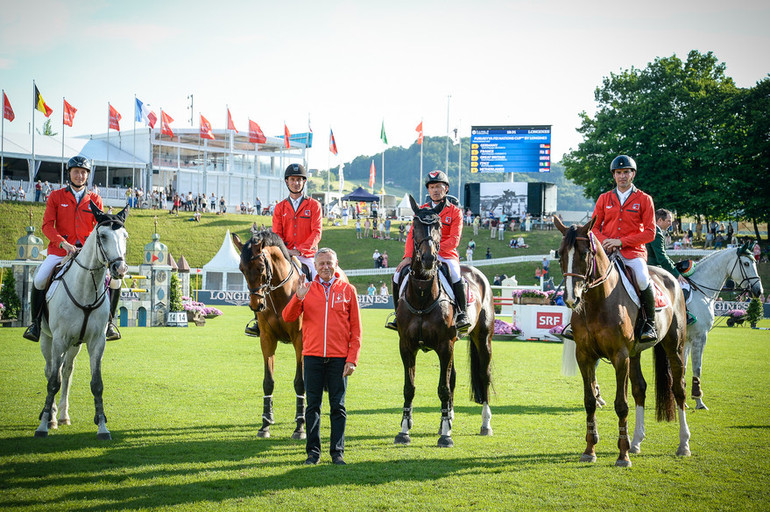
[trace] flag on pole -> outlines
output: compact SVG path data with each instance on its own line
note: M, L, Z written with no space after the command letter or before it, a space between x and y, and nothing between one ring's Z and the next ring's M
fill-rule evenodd
M120 132L119 121L123 118L114 107L110 104L108 104L109 109L108 116L108 128L114 129Z
M71 127L73 126L74 117L77 110L64 99L63 100L63 123Z
M149 109L146 105L137 98L135 98L135 122L143 122L148 125L154 128L155 121L157 121L157 116L152 112Z
M336 141L332 130L330 129L329 149L331 153L333 153L336 157L338 154L338 150L336 145Z
M288 128L286 124L284 124L284 144L286 149L290 149L290 135L291 135Z
M202 115L200 115L200 137L203 138L213 140L215 139L210 122Z
M369 187L373 187L373 186L375 182L375 172L376 174L374 161L372 160L370 169L369 178Z
M227 129L229 130L233 130L237 133L239 133L234 124L229 108L227 108Z
M152 129L155 125L158 119L156 114L152 111L148 111L150 112L147 115L147 121Z
M53 111L44 101L36 85L34 85L34 108L39 111L43 113L45 117L49 117Z
M172 137L174 136L173 132L169 125L174 121L167 113L161 110L161 133Z
M3 91L3 117L11 122L15 119L15 115L13 111L12 107L6 94Z
M417 143L422 145L423 141L423 123L422 120L416 128L416 130L418 133Z
M380 137L384 144L388 144L387 138L384 126L384 120L383 120L381 128L381 132Z
M249 141L253 143L265 143L267 139L260 127L257 123L249 119Z

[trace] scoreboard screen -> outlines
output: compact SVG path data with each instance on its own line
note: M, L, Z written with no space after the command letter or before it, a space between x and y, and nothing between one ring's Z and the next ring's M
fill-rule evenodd
M540 125L536 126L473 126L471 132L471 157L470 168L472 173L545 172L550 172L551 148L551 125Z

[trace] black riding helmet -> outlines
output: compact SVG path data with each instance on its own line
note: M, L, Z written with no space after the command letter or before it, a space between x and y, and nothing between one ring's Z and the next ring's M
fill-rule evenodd
M70 158L67 164L67 169L68 171L73 168L81 168L91 172L92 168L92 164L90 160L83 156L78 155Z
M285 180L292 176L299 176L307 180L308 176L307 172L303 165L295 163L291 163L286 169L285 172L285 177L284 175Z
M610 168L611 172L617 169L633 169L636 173L637 167L634 159L626 155L619 155L613 159Z
M439 170L435 170L428 173L427 179L425 183L426 188L432 183L444 183L448 187L450 186L448 176L443 171Z

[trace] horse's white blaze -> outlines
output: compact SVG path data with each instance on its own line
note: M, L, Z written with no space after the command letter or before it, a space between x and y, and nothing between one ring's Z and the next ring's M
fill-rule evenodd
M488 404L488 402L484 402L482 408L482 429L487 429L491 428L491 418L492 416L491 409Z
M570 304L574 303L575 299L573 292L573 276L568 275L566 279L567 303ZM575 252L574 247L569 249L568 253L567 264L567 273L573 273L573 269L574 253Z
M635 422L634 435L631 444L631 451L634 453L639 453L641 443L645 438L645 429L644 418L645 414L644 407L637 405L635 408Z

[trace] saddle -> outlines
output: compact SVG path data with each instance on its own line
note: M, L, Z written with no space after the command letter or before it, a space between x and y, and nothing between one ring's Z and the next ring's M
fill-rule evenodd
M629 296L637 307L641 308L639 296L640 291L634 275L631 269L627 267L621 259L618 258L613 261L620 274L622 283ZM654 290L655 302L655 307L656 311L663 309L669 305L668 297L663 292L654 280L650 280Z
M454 302L455 298L448 266L445 262L440 262L438 275L440 286L452 302ZM409 268L405 267L401 271L399 279L399 298L403 297L406 289L406 284L409 278ZM462 279L465 284L466 296L467 304L475 303L476 298L467 280L463 275Z
M291 256L291 263L297 270L302 272L305 276L308 282L312 281L312 273L309 267L305 264L299 261L299 259L295 256Z

